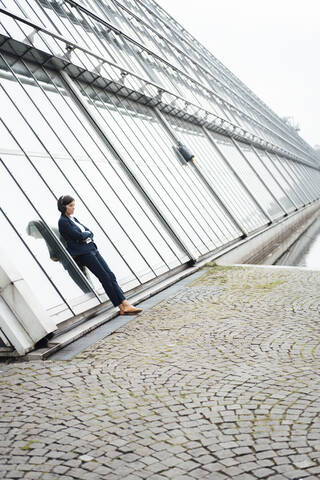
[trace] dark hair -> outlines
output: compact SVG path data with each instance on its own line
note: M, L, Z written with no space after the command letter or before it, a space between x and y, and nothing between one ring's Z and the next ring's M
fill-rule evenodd
M58 199L57 204L58 210L63 214L65 214L66 210L66 205L70 204L73 200L74 202L74 198L69 195L64 195L66 196L62 196Z

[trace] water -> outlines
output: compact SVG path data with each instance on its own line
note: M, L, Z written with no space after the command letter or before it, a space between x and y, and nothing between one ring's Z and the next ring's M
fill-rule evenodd
M316 269L320 269L320 218L318 218L298 240L291 246L287 252L283 254L275 264L276 265L301 266Z

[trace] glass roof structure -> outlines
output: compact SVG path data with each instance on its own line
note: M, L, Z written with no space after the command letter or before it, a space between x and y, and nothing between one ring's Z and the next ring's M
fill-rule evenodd
M93 231L99 250L115 273L123 291L129 294L252 235L317 200L320 193L319 156L301 137L153 0L0 0L0 228L7 240L6 247L20 272L36 294L41 304L58 325L105 303L108 299L98 279L79 266L67 251L58 230L57 199L62 195L71 194L76 200L76 216ZM189 161L178 146L182 145L194 158Z

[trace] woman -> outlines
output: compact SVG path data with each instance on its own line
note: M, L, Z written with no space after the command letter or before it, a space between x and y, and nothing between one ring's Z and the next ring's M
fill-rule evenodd
M125 298L123 292L117 282L115 275L109 268L107 264L99 252L93 240L93 233L86 227L79 222L73 215L75 208L75 201L70 195L62 196L58 199L58 209L61 213L58 224L60 233L67 243L67 250L74 259L76 257L77 263L87 267L99 280L114 306L118 306L120 310L120 315L134 315L140 313L143 309L132 306Z

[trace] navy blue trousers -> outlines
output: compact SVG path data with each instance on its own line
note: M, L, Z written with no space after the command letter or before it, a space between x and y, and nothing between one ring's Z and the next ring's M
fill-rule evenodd
M123 292L117 282L116 278L114 274L110 269L105 261L96 248L94 248L91 252L81 255L77 256L77 261L88 268L100 281L104 289L114 306L119 306L125 298Z

